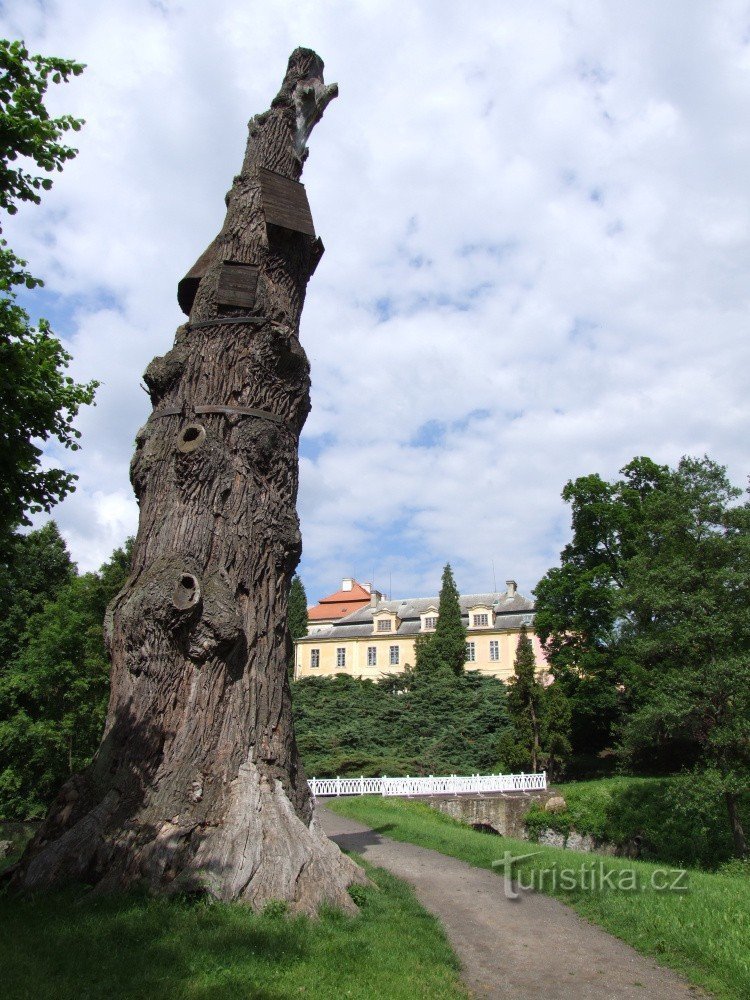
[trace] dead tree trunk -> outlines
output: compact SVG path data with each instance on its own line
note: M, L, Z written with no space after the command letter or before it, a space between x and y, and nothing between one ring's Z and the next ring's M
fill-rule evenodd
M32 889L80 879L105 891L144 881L155 890L197 888L223 900L242 900L256 907L271 899L288 900L296 910L313 912L323 899L350 908L347 885L362 878L357 867L327 840L314 821L313 806L294 740L287 673L289 654L287 603L291 579L302 550L296 507L299 435L309 410L309 363L297 337L306 286L324 249L315 235L300 177L311 131L338 88L323 85L323 62L310 49L293 52L282 87L269 110L251 120L245 161L228 194L226 219L219 235L179 285L179 299L190 320L178 329L172 350L150 363L144 377L155 409L139 434L130 474L140 505L140 521L131 577L109 609L105 629L112 660L112 689L103 741L91 767L63 786L42 828L12 875L13 885Z

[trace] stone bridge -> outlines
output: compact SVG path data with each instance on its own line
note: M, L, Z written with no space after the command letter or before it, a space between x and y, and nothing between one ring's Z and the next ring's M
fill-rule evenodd
M525 836L525 817L532 805L537 804L544 808L551 799L559 797L559 793L552 789L518 792L472 793L461 793L454 795L414 796L414 798L474 828L522 840Z

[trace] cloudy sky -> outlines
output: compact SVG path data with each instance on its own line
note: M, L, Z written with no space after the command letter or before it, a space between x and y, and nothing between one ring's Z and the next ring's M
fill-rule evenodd
M126 476L135 433L150 410L139 380L150 358L168 349L180 320L175 284L221 226L224 194L241 162L249 116L266 108L281 82L289 52L300 43L317 49L341 92L312 136L304 180L326 254L310 285L300 333L313 367L313 409L302 438L300 510L305 548L300 572L312 602L352 574L400 597L437 592L442 564L450 559L463 592L487 590L513 576L527 593L556 559L569 534L569 516L559 494L567 479L594 471L609 477L636 454L673 464L684 454L710 454L745 486L749 434L750 8L749 2L596 2L292 0L199 3L195 0L5 0L0 11L3 36L24 38L31 49L87 62L86 74L50 96L50 108L86 118L78 159L69 164L39 208L27 206L5 228L11 244L47 282L28 303L32 312L48 316L74 355L73 375L101 380L97 406L81 415L82 452L48 456L80 474L78 490L54 514L81 569L96 568L137 525L138 511Z

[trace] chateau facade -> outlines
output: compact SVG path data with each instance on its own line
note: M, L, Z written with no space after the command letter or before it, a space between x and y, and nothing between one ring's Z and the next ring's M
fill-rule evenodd
M295 679L313 676L330 676L341 673L377 681L385 674L402 672L407 665L415 666L415 636L434 632L438 615L438 597L385 601L377 591L371 591L367 605L360 603L354 610L335 619L310 609L309 634L295 641ZM539 672L546 673L547 666L540 644L533 632L534 602L518 593L515 581L509 580L503 592L460 596L463 622L467 632L465 669L504 679L512 677L519 633L522 626L526 625L533 644ZM333 598L352 591L361 599L359 589L365 592L369 588L347 579ZM317 607L332 607L334 601L325 597Z

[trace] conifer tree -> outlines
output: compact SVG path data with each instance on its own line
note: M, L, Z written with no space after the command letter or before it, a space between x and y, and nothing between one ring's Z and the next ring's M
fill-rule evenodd
M500 756L503 766L510 771L525 771L530 768L533 774L544 768L558 775L571 751L570 740L571 711L567 697L558 683L546 688L536 676L536 660L532 643L526 626L521 626L514 665L514 676L508 686L507 705L512 725L502 733L499 743Z
M514 677L509 684L508 697L508 709L513 725L513 734L503 734L505 744L500 752L513 757L505 763L515 768L521 759L528 761L534 774L538 771L541 750L540 733L540 720L543 689L535 675L535 658L532 643L525 626L521 626L514 664ZM514 750L510 744L511 738L517 746Z
M571 741L572 709L570 701L561 684L556 682L543 689L541 723L542 763L551 781L557 780L563 771L572 751Z
M288 610L288 621L289 633L292 640L298 639L307 634L308 624L307 601L306 593L302 582L298 574L294 575L291 583ZM292 646L289 659L289 675L292 680L294 671L294 650Z
M419 669L448 669L457 675L463 672L466 654L466 630L462 621L458 590L455 583L450 564L446 564L443 571L439 599L437 624L433 635L425 638L418 637L416 645L416 664Z

